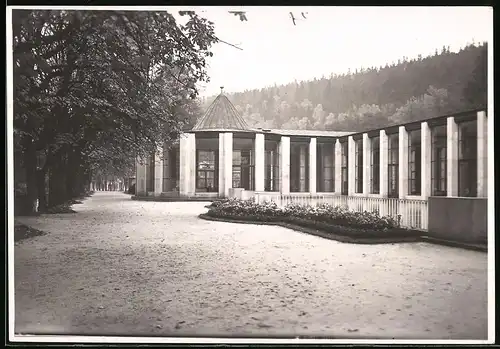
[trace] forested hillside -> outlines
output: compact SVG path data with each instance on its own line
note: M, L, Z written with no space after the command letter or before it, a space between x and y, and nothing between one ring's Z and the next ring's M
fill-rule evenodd
M288 84L231 94L228 97L250 125L262 127L292 129L308 129L350 131L362 131L394 124L419 120L454 112L467 110L485 106L487 99L487 42L478 45L471 44L456 53L444 47L440 52L436 50L434 55L411 60L404 58L393 64L388 64L384 67L374 67L344 74L308 81L295 82ZM202 100L202 104L205 110L216 96Z

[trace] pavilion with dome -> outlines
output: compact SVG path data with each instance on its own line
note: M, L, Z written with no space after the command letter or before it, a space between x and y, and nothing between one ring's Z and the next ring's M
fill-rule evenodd
M352 133L345 132L290 130L275 130L250 127L222 91L191 130L181 134L178 146L150 157L146 162L137 161L136 196L153 196L199 198L227 197L231 193L244 191L247 197L254 192L270 192L279 193L324 191L333 193L335 188L334 157L336 138ZM321 166L320 174L316 174L318 165ZM320 183L316 184L318 178Z

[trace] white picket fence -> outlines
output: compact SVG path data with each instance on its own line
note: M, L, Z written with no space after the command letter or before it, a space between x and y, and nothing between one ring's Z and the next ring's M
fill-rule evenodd
M283 195L268 193L255 193L255 200L257 203L270 202L275 202L278 206L283 207L289 204L296 204L313 206L324 203L334 206L346 207L350 210L359 212L366 211L371 212L378 211L381 216L389 216L397 220L399 219L402 227L427 231L428 225L428 200L368 197L337 195Z

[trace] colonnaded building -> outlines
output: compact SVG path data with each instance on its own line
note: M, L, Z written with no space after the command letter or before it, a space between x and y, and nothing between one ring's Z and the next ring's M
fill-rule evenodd
M292 202L310 204L325 202L334 205L344 205L354 210L377 210L382 214L398 218L403 226L431 231L433 235L475 242L485 242L487 233L487 116L485 111L477 110L358 133L329 131L250 128L226 96L221 92L192 130L181 135L177 145L153 155L144 161L138 159L136 165L136 199L170 200L174 198L190 200L210 199L223 197L252 198L259 202L272 200L282 206Z

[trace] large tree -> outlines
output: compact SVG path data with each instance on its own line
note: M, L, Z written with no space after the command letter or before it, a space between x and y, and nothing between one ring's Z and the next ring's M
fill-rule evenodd
M92 169L107 166L119 168L131 163L135 156L145 156L154 152L159 144L176 139L183 126L192 118L188 114L193 111L191 100L197 97L196 83L207 80L206 58L212 55L209 48L217 41L212 23L190 12L186 24L179 24L169 12L109 11L75 11L13 10L14 126L19 150L17 160L26 170L27 192L30 204L39 196L41 205L45 203L45 176L49 177L49 205L57 205L81 192L90 178Z

